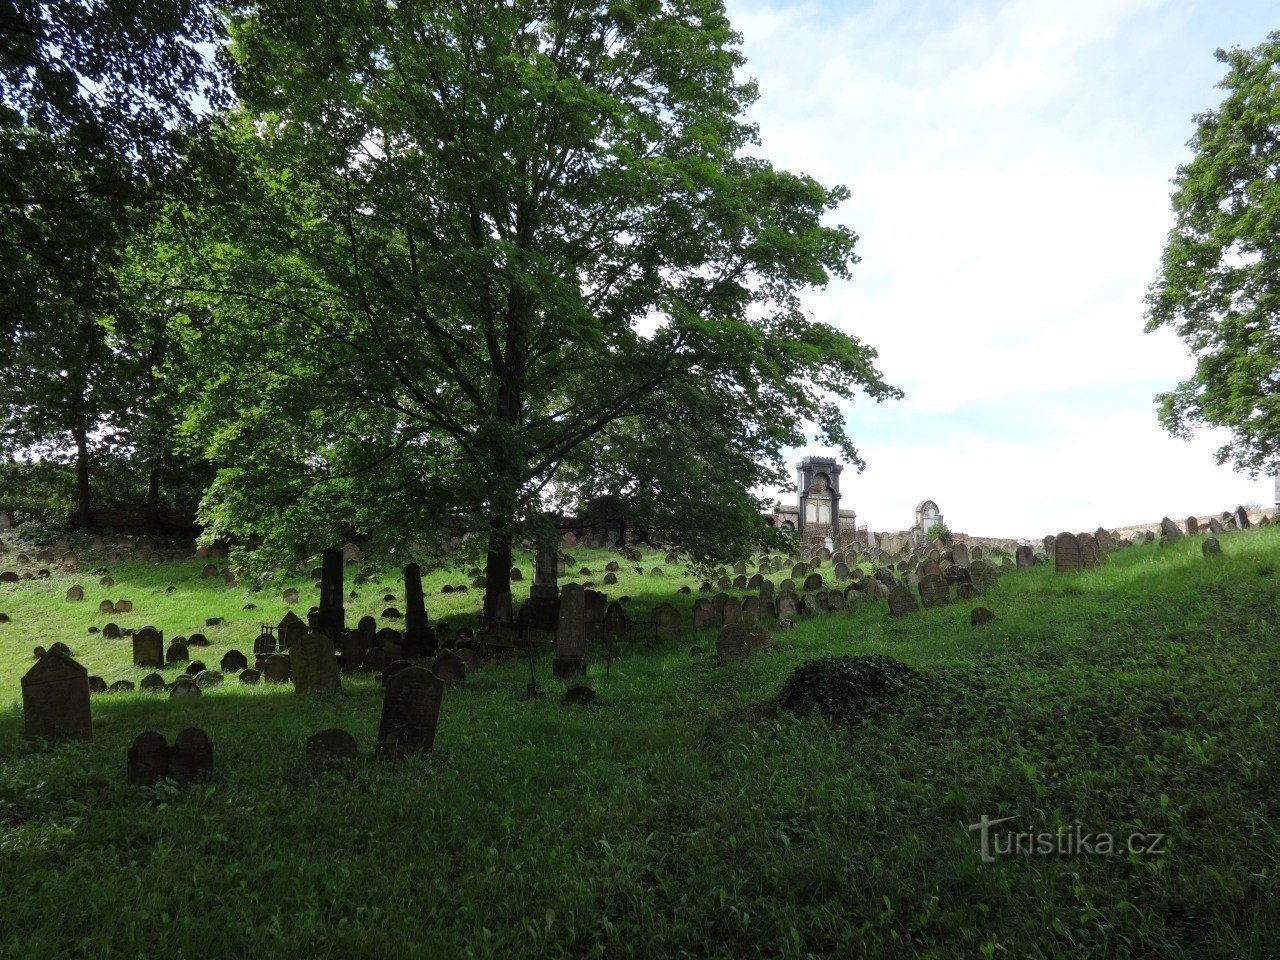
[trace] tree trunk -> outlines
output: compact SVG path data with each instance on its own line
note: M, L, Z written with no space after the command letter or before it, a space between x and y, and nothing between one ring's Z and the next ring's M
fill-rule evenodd
M90 481L89 472L89 451L86 431L81 427L72 431L76 445L76 458L77 502L73 522L77 527L89 527L92 522Z
M158 467L154 467L149 473L148 490L144 510L146 521L151 528L158 530L161 525L160 519L159 502L161 472Z

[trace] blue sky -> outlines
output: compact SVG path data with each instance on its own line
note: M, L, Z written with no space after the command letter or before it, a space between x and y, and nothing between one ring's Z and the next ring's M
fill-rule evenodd
M1221 511L1242 503L1273 504L1273 482L1250 479L1212 461L1222 437L1208 433L1188 443L1166 436L1156 421L1153 396L1188 375L1192 362L1175 336L1143 333L1145 296L1170 225L1170 179L1188 154L1194 114L1217 104L1224 69L1212 56L1217 47L1255 46L1280 25L1280 7L1257 0L1013 0L1009 2L789 2L785 0L728 0L729 12L762 93L752 117L760 125L763 153L777 165L848 186L853 195L836 216L861 236L854 278L808 297L812 313L877 347L886 378L906 391L906 400L877 406L864 400L849 407L848 423L868 470L842 478L844 499L873 530L904 529L918 500L935 499L953 529L979 535L1029 536Z

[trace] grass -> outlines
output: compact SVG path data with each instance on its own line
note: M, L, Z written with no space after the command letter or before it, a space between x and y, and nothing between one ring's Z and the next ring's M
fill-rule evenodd
M84 573L0 588L0 719L0 951L14 957L250 956L595 957L1271 957L1280 955L1280 759L1276 745L1280 530L1225 535L1222 558L1203 560L1196 539L1116 550L1101 569L1061 577L1044 568L1006 573L983 601L1000 619L981 631L969 627L970 601L890 619L882 602L799 622L774 651L717 667L712 631L621 653L605 679L599 651L592 654L597 706L562 707L545 656L537 666L548 697L525 702L525 662L483 670L446 696L434 755L393 767L372 762L381 691L371 677L345 678L343 698L298 698L290 688L223 686L181 705L140 693L94 696L94 742L47 745L22 741L19 682L35 646L63 639L92 674L139 680L128 642L87 635L102 596L133 598L136 613L114 618L132 627L151 622L171 636L203 629L214 646L193 652L212 666L232 646L249 653L258 622L279 620L283 602L199 579L200 564L109 564L118 585L104 592ZM792 668L817 656L888 653L930 677L932 692L852 730L778 712L776 694ZM985 864L968 826L983 817L1017 816L1021 830L1166 834L1162 855L1006 856ZM186 791L125 785L124 752L135 733L153 727L172 737L186 725L201 725L215 741L217 779ZM609 595L630 594L632 615L669 600L688 615L698 583L670 567L664 579L623 571ZM334 724L354 732L363 756L343 771L308 773L302 747L308 735ZM427 577L428 610L460 621L479 604L479 593L439 596L439 585L467 580L457 573ZM383 589L367 585L346 615L379 614ZM607 553L577 548L571 553L599 579ZM83 604L61 599L72 581L87 586ZM208 616L226 616L226 626L201 629Z

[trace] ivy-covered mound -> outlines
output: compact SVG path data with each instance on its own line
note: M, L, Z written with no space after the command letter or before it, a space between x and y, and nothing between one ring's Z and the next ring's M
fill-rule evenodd
M919 686L923 679L922 675L898 660L882 655L843 655L812 660L797 667L784 683L780 695L780 706L789 712L802 716L817 712L830 722L843 725L857 723L880 712L906 692Z

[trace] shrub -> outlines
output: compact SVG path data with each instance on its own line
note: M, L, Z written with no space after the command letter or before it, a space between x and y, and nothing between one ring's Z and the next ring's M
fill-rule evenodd
M921 675L900 661L883 655L845 655L818 659L804 663L795 669L783 684L779 700L781 708L798 716L818 713L832 723L851 724L867 719L889 706L904 693L917 687L923 679Z
M946 546L951 546L952 542L952 533L944 522L937 522L930 526L926 531L925 538L927 542L931 542L935 540L939 540Z

